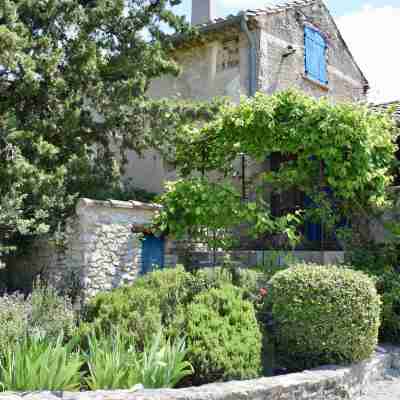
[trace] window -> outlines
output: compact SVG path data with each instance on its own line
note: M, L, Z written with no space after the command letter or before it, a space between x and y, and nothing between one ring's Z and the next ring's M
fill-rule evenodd
M326 41L320 32L309 26L305 26L305 70L306 76L316 81L325 85L328 84L327 73L326 53L327 49Z

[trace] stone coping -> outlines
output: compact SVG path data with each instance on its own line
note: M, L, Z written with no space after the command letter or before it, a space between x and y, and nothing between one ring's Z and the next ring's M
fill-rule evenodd
M155 211L159 210L163 207L161 205L153 203L146 203L132 200L130 201L124 201L112 200L112 199L104 201L88 199L89 198L80 198L77 204L77 209L81 208L94 207L118 208L127 209L141 209Z
M179 389L138 390L134 391L125 390L115 391L71 392L0 393L0 400L91 400L262 400L326 400L355 399L367 389L370 384L384 377L387 372L400 366L400 349L391 346L379 347L373 357L363 362L346 367L332 366L327 366L307 371L268 378L261 378L253 380L216 383L195 387Z

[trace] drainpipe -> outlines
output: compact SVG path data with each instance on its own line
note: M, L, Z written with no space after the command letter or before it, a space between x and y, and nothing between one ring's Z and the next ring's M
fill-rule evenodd
M249 46L249 96L252 97L255 95L257 88L256 74L257 72L257 56L256 41L254 35L250 31L247 22L247 16L245 12L241 12L239 15L242 17L240 23L242 31L246 34L248 40Z

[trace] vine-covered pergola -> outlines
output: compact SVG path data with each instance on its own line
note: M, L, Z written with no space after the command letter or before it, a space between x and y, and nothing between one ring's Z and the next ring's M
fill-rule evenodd
M214 118L205 125L182 132L176 151L176 162L183 179L170 187L160 200L165 206L156 223L178 236L201 231L210 226L215 231L221 228L226 232L244 223L250 223L253 233L282 231L294 239L298 238L298 228L305 219L324 222L327 226L333 226L345 217L362 217L380 210L389 204L387 189L391 184L396 150L396 128L388 115L372 112L367 106L348 103L334 104L327 99L314 99L292 89L269 96L259 93L253 98L243 98L239 105L225 103ZM293 189L301 191L312 205L290 216L274 216L260 197L254 202L240 202L240 192L231 183L232 164L242 153L259 162L276 153L289 157L275 170L267 170L262 174L261 185L268 185L272 192L280 192ZM193 178L194 173L202 175L203 179ZM219 179L215 179L215 171L220 171ZM209 176L214 176L211 188ZM226 198L236 199L234 204ZM217 193L225 193L220 199Z

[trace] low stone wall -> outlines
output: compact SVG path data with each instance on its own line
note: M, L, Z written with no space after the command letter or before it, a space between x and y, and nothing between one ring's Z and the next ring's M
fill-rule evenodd
M223 261L227 254L229 254L232 261L240 263L240 265L249 267L258 266L266 266L285 265L288 261L293 262L299 262L314 263L324 265L340 264L344 262L345 254L343 251L285 251L263 250L244 250L240 251L224 252L197 251L192 254L194 265L205 266L222 265Z
M58 244L45 239L37 240L24 255L19 255L9 262L16 288L29 288L34 278L38 275L58 288L70 290L75 287L86 297L90 297L100 291L107 290L126 284L132 283L140 273L142 260L142 247L140 228L150 223L155 212L159 210L161 206L133 201L96 201L88 199L80 199L76 207L75 216L68 221L62 242ZM164 260L166 266L174 266L177 261L172 244L167 239Z
M397 348L380 348L372 358L361 363L346 367L329 366L313 370L270 378L262 378L254 380L209 384L198 387L179 389L142 390L132 391L103 391L72 393L51 392L29 393L20 394L10 393L0 394L0 400L61 400L192 400L331 400L356 399L374 382L382 378L390 369L399 367L400 355Z

